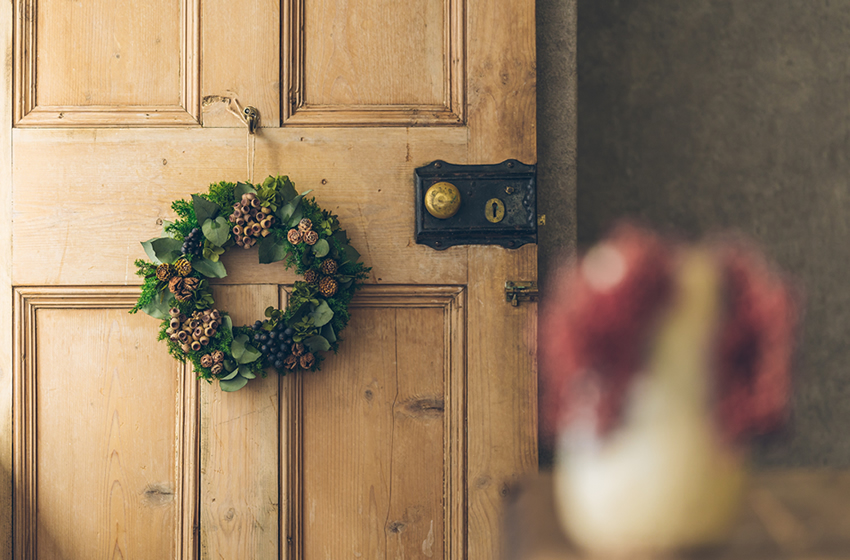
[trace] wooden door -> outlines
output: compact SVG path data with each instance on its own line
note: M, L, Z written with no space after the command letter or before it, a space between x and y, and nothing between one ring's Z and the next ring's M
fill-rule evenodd
M0 556L20 559L167 558L456 558L489 559L499 557L501 510L513 481L536 468L536 309L532 303L514 307L504 301L504 281L536 279L536 247L459 246L440 252L414 243L413 169L437 159L469 164L536 160L534 4L532 0L344 0L197 0L126 2L107 0L15 0L0 7L6 66L0 137L0 310L7 319L0 331L0 475ZM372 274L355 301L342 350L313 375L270 376L230 395L204 383L169 358L151 318L126 314L139 292L132 261L143 256L139 241L156 236L173 200L206 190L211 181L245 180L251 161L257 182L269 174L288 174L300 190L312 189L318 204L337 213ZM293 277L279 265L257 265L254 250L227 256L228 277L216 286L216 299L240 324L254 321L268 304L283 304ZM244 125L225 109L228 98L259 108L262 123L250 157Z

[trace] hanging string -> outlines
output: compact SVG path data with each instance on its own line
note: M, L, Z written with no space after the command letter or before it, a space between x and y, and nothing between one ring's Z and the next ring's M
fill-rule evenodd
M245 124L248 129L246 136L246 152L247 182L253 183L255 157L256 149L256 137L252 125L256 127L256 123L250 123L246 117L246 110L244 110L236 97L230 97L228 103L226 104L227 110ZM256 109L248 108L253 110L256 114Z

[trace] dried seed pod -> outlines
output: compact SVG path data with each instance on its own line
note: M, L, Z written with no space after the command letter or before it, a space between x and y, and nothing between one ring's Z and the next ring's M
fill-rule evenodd
M293 228L288 231L287 235L287 239L290 244L297 245L301 240L301 234L299 230Z
M199 326L193 330L192 336L197 340L204 336L204 328Z
M190 351L190 347L188 343L183 343L181 346L181 350L185 353L187 353Z
M189 334L185 331L181 331L177 333L177 337L180 342L185 343L189 340Z
M261 203L259 199L255 197L251 201L251 206L254 208L259 208L261 207Z
M190 347L194 352L200 351L201 347L202 347L200 342L196 340L192 342L191 341Z
M243 231L243 228L239 225L235 225L232 229L234 235L241 235Z
M215 363L211 368L211 372L213 376L217 376L221 375L224 371L224 368L222 363Z
M220 350L216 350L211 354L213 359L216 364L222 363L224 359L224 353Z
M315 356L311 353L307 353L302 355L299 360L301 368L306 369L310 369L315 363Z
M284 360L284 365L285 369L290 370L294 370L298 365L299 361L297 357L293 355L288 355Z
M202 346L206 346L209 345L210 341L210 338L206 336L202 336L199 340Z
M156 276L158 280L162 281L166 281L170 279L174 274L174 269L171 264L163 263L157 267L156 272Z
M208 327L204 329L204 336L209 337L213 337L215 334L216 330L210 327Z
M210 311L210 315L213 320L218 320L221 318L221 314L219 310L215 309L214 309Z
M311 269L306 271L304 275L304 281L310 284L315 284L319 282L320 276L317 271Z
M272 219L270 218L266 218L260 221L260 225L262 229L267 230L271 227L272 223Z
M191 264L188 260L184 258L180 258L174 263L174 267L176 271L179 275L185 277L192 273L192 268Z
M181 315L179 308L175 307L169 309L169 313L171 317L177 317Z
M252 227L252 235L256 236L259 235L263 228L262 229L261 225L255 222Z
M212 366L214 362L212 356L209 354L205 354L207 355L202 356L200 360L201 365L204 367L208 368Z
M299 231L303 234L311 230L312 228L312 222L309 218L304 218L299 222L298 227Z
M337 262L329 258L322 261L321 265L321 269L322 273L329 276L334 274L338 271L338 266Z
M272 211L270 207L263 207L260 209L262 213L268 215L272 214Z
M198 319L193 317L193 318L189 319L186 324L192 330L193 330L200 326L200 321L199 323Z
M242 200L245 201L249 201L249 202L255 199L256 199L256 194L254 193L249 192L242 195Z
M169 325L170 329L174 329L175 330L180 328L180 321L175 317L176 318L172 318L169 322Z
M314 245L319 239L318 233L312 230L311 230L303 234L303 241L309 245Z
M246 220L244 219L245 218L241 216L237 218L236 223L237 225L242 226L244 227L246 224Z
M261 236L263 237L267 237L271 232L271 230L269 229L264 229L263 231L262 229Z
M302 343L295 343L292 347L292 354L295 356L299 356L303 355L306 351L305 345Z

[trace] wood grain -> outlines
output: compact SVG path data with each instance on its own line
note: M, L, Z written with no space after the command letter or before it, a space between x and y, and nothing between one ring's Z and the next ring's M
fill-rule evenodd
M297 0L284 8L284 57L287 67L285 78L284 118L287 125L314 126L343 125L372 126L462 124L464 116L463 89L464 47L463 2L456 0L418 0L402 3L385 0L347 0L343 3L326 1L312 2Z
M13 317L13 303L11 279L12 247L11 225L12 217L12 146L10 125L13 121L13 99L12 95L13 67L12 56L13 40L12 36L13 4L8 1L0 6L0 21L8 23L0 25L0 50L8 54L3 59L3 76L0 80L2 91L0 95L0 147L0 317ZM13 365L11 324L6 320L6 327L0 329L0 560L10 560L12 555L13 509L13 418L12 414L13 390Z
M215 385L203 383L201 389L200 556L201 560L225 558L277 558L280 550L279 535L279 464L279 378L273 374L264 379L258 378L238 392L224 393ZM261 317L267 305L279 305L277 285L260 286L215 286L213 292L219 307L231 313L235 325L248 324Z
M242 106L253 106L260 112L260 127L279 127L281 118L280 9L280 0L248 0L237 2L225 0L211 0L203 2L203 79L202 88L204 103L203 123L205 127L228 127L245 128L243 124L227 111L222 102L208 102L218 96L231 97L239 100Z
M16 455L16 558L139 557L178 558L191 547L195 499L185 495L194 491L186 485L180 469L192 467L193 427L185 425L194 423L195 383L184 383L180 369L149 335L149 318L126 314L136 294L131 288L89 290L69 289L18 289L16 311L18 361L15 402L17 450L27 450ZM71 342L65 333L76 333Z
M465 538L463 478L465 455L463 448L464 400L462 367L463 331L462 308L463 292L453 287L418 288L376 287L365 289L352 305L353 320L344 334L346 341L341 353L328 359L321 372L303 376L298 380L298 430L292 444L299 464L289 481L290 492L302 494L293 501L290 535L293 541L291 557L450 558L452 550L463 551Z
M245 132L241 130L192 130L154 131L114 130L16 130L14 135L16 155L13 229L16 241L13 275L16 285L139 283L132 261L145 257L139 242L162 234L157 220L174 218L170 202L207 189L209 184L225 179L242 180L245 176ZM437 252L414 242L413 169L439 158L458 160L465 159L465 130L402 129L382 130L325 129L295 130L264 130L257 142L256 174L258 181L270 174L288 174L301 191L311 190L319 204L337 214L367 266L373 267L370 281L382 283L460 284L466 281L465 247ZM252 268L230 267L229 283L281 283L282 264ZM45 203L52 200L58 187L63 191L62 204L52 208L51 222L57 243L42 243ZM33 165L50 152L52 165ZM116 224L121 223L121 234L116 236ZM256 249L249 252L256 264Z
M196 125L199 114L198 83L198 0L185 0L177 4L160 0L136 4L122 4L101 0L83 3L64 2L56 0L19 0L16 4L16 126L129 126Z
M478 246L468 248L469 319L471 327L468 347L469 441L469 543L468 556L470 560L498 558L503 554L502 529L504 506L514 481L537 468L537 423L536 304L523 304L514 308L497 297L507 280L537 280L537 247L527 245L517 250ZM511 2L484 0L468 13L468 34L476 40L468 42L468 113L469 133L468 156L470 163L490 163L512 158L529 163L536 162L536 143L535 10L533 1Z

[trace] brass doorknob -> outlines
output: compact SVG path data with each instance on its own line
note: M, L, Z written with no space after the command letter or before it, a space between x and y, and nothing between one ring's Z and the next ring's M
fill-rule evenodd
M426 208L431 215L439 219L446 219L455 215L460 208L461 200L460 193L456 186L447 182L438 182L431 186L427 191L425 195L425 204Z

